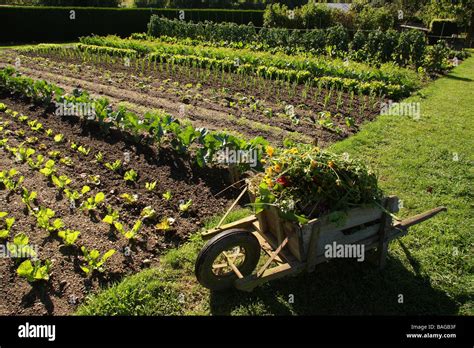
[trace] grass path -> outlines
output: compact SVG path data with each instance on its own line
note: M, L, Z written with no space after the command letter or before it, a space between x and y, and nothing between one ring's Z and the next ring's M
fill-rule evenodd
M335 260L321 266L313 273L275 281L259 288L250 294L233 291L211 294L196 283L193 273L194 261L202 243L196 235L189 243L165 256L162 269L144 271L91 298L88 305L80 308L79 314L244 314L254 315L281 314L474 314L473 238L474 218L473 184L474 180L474 56L455 69L447 76L436 81L404 102L420 102L421 111L419 121L405 116L381 116L375 122L365 125L359 134L332 146L331 150L364 159L378 172L381 185L387 194L396 194L404 201L400 216L409 216L442 204L448 207L448 212L412 228L406 237L392 243L386 269L382 273L367 263L358 263L351 260ZM230 219L239 219L246 212L236 212Z

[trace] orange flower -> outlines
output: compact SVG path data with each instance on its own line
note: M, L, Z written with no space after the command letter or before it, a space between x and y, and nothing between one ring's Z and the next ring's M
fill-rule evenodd
M268 187L271 187L269 188L273 187L273 181L269 178L267 178L264 180Z
M273 147L269 146L267 146L266 149L266 154L270 157L272 157L274 153L274 151L275 151Z
M314 168L317 166L317 162L313 160L311 160L311 167Z
M328 165L330 168L334 168L334 162L333 161L329 161L328 164Z
M277 171L277 173L281 171L281 167L280 164L275 164L274 169L276 173Z

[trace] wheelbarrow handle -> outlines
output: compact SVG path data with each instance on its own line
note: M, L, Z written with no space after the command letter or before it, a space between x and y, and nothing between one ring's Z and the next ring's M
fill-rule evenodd
M399 222L394 224L393 228L403 229L405 230L412 226L429 219L441 212L446 211L448 211L446 207L441 206L430 210L420 214L410 217Z

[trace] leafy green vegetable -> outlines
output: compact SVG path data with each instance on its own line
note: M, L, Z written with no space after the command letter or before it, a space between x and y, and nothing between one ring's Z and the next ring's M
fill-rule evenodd
M107 162L105 163L105 167L112 171L117 172L121 169L122 165L122 162L119 160L114 161L116 162L111 163Z
M85 246L80 247L84 257L84 258L87 263L87 265L80 267L87 275L92 274L93 271L96 270L100 272L104 272L104 267L103 267L105 263L116 251L112 249L108 251L101 257L99 251L94 249L89 251Z
M61 190L64 190L65 187L71 183L71 179L69 179L66 175L62 175L58 177L57 177L54 175L52 175L52 181L55 186Z
M40 169L40 173L49 178L56 172L55 165L55 161L53 160L48 160L45 165L44 168Z
M34 203L37 198L37 192L34 191L30 192L25 188L23 186L22 191L22 201L27 207L29 211L32 211L32 203Z
M89 186L83 186L80 192L75 190L72 191L66 188L64 191L64 192L66 196L69 200L70 202L74 202L78 200L83 197L83 195L87 193L91 190Z
M104 217L102 221L110 225L113 225L115 221L116 221L119 219L120 215L118 211L113 209L112 206L108 206L107 209L107 215Z
M167 231L171 229L173 224L174 224L175 220L174 218L167 218L165 217L155 226L158 230Z
M28 163L29 167L36 170L39 169L44 162L45 159L43 155L39 154L41 155L37 155L36 160L37 161L33 161L30 157L27 161L27 165Z
M54 140L56 143L60 143L64 141L64 135L62 134L57 134L54 136Z
M29 282L33 282L43 280L48 281L51 270L51 265L52 265L51 261L47 260L42 264L41 260L34 261L26 260L20 264L17 270L17 274L21 277L25 278Z
M11 191L15 191L20 187L24 180L24 177L22 176L19 177L17 181L15 177L18 173L18 171L14 168L13 168L8 171L1 171L0 174L0 183L2 183L7 189Z
M120 196L126 203L131 205L136 203L138 200L138 195L136 194L130 195L132 194L125 193L121 195Z
M143 219L154 219L156 216L156 211L150 206L144 207L140 215Z
M27 148L19 147L16 153L16 159L21 162L23 163L27 161L36 151L33 149L31 148Z
M141 228L142 226L142 220L137 220L134 225L130 231L125 230L122 223L118 222L114 222L114 226L117 230L119 232L123 235L128 239L134 239Z
M27 235L23 233L18 233L14 238L13 243L7 243L7 248L9 255L13 258L27 258L36 257L37 255L36 251L32 247L28 245L29 239Z
M37 220L37 226L51 233L59 230L64 227L64 224L62 220L58 218L54 220L52 224L51 225L50 220L54 217L56 213L52 210L49 208L40 207L38 212L34 213Z
M170 201L172 197L171 191L168 190L164 193L163 193L162 197L167 201Z
M5 212L0 212L0 219L4 219L3 223L0 223L0 227L1 225L5 225L4 226L0 228L0 239L3 239L8 238L12 227L15 221L15 218L11 217L12 218L5 217L9 214Z
M64 244L64 245L69 246L74 245L74 244L79 236L81 232L68 229L57 232L59 237L63 240Z
M145 186L146 190L150 191L154 191L156 187L157 183L157 181L153 181L155 182L149 182L145 183Z
M190 200L189 200L185 203L183 203L179 204L179 208L180 212L187 212L191 206L193 202L191 198Z
M80 205L83 210L92 211L96 210L99 205L105 200L105 195L103 192L99 192L94 196L89 198Z
M136 182L138 178L138 173L132 169L128 170L130 171L125 172L124 176L124 180L127 181L132 182Z

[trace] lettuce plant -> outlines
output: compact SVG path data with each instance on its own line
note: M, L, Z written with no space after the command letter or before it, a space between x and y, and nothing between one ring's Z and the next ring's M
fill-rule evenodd
M14 238L12 243L7 243L7 248L9 255L13 258L32 258L37 256L36 252L29 244L29 240L28 236L24 233L18 233Z
M67 229L66 230L62 230L58 232L58 237L60 237L63 241L64 245L69 246L74 245L80 234L80 232L78 231Z
M105 194L102 192L100 192L95 195L96 196L90 197L81 204L81 208L84 210L91 211L95 211L100 204L105 200Z
M46 260L43 264L40 260L33 261L29 260L26 260L20 264L17 270L17 274L21 277L25 278L30 283L42 280L48 281L49 279L52 264L50 260Z
M0 212L0 220L3 220L3 225L5 226L1 227L0 228L0 239L3 239L8 238L12 227L15 221L15 218L12 217L8 218L8 213L4 212Z
M136 182L138 178L138 174L135 170L131 169L129 171L125 172L124 176L124 180L128 182Z
M87 275L92 274L93 271L96 270L100 272L104 272L104 267L103 267L105 263L116 251L112 249L108 251L101 257L99 251L94 249L89 251L85 246L82 246L81 249L85 260L87 264L80 267Z
M119 232L126 237L125 238L129 239L134 239L138 233L142 226L142 220L137 220L131 230L128 231L124 229L123 224L119 222L114 222L114 226L118 232Z

